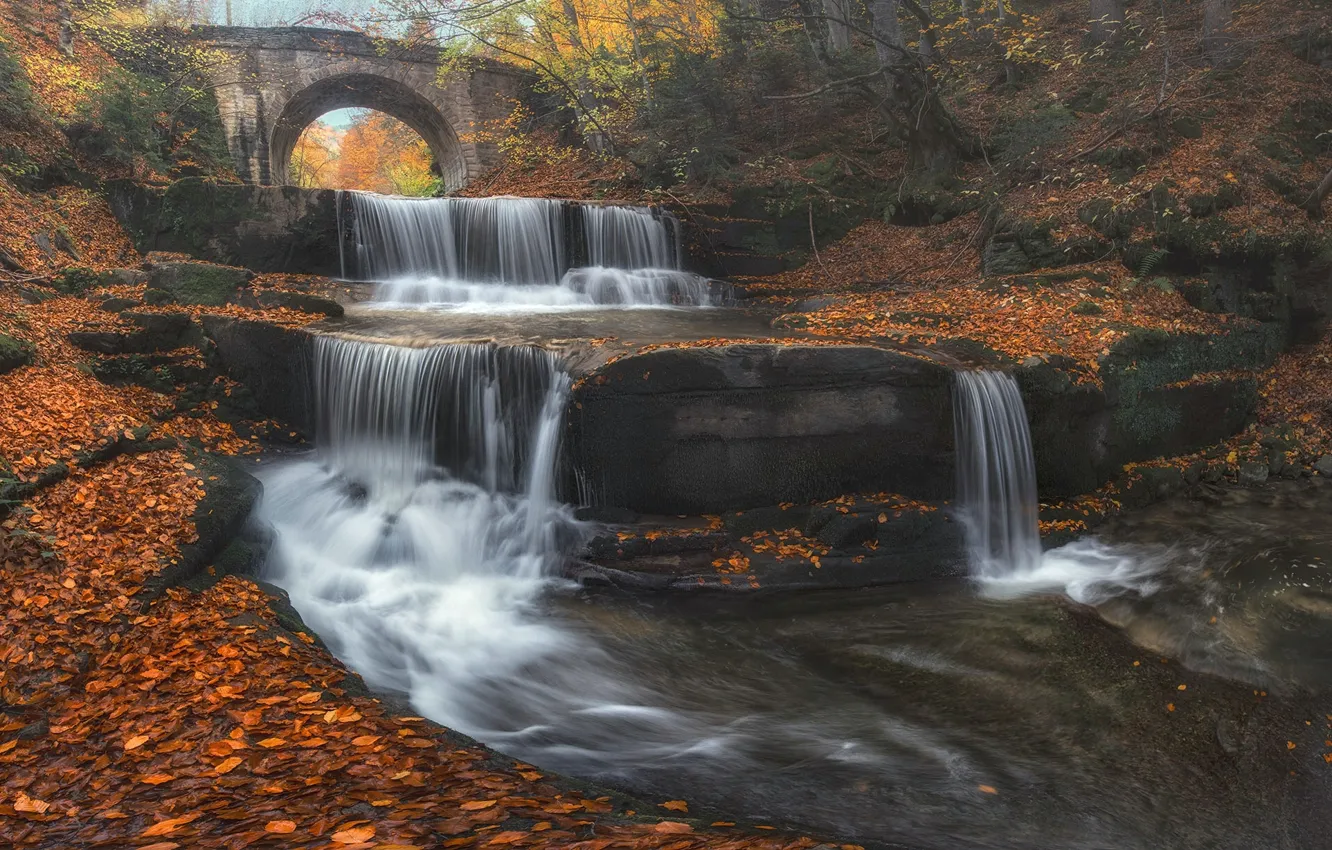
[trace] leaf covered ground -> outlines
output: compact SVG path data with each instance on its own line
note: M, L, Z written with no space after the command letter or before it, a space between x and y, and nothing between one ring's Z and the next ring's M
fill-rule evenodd
M0 844L16 847L305 847L378 848L495 846L685 848L799 848L815 843L681 820L687 803L667 800L653 811L545 776L374 700L314 638L281 622L267 594L251 581L228 576L202 592L156 588L154 583L196 539L195 515L210 486L209 474L195 460L198 447L238 455L257 450L257 443L215 417L208 403L174 416L172 394L104 384L88 372L88 356L64 339L69 330L112 327L120 320L96 308L100 297L138 295L136 288L116 287L88 297L60 296L30 304L9 288L0 291L0 332L18 334L35 348L35 363L0 376L0 450L10 480L27 485L64 466L64 476L7 510L0 529L0 759L7 780L0 796ZM80 461L112 443L134 435L124 452L103 460ZM310 321L289 311L253 311L269 320Z

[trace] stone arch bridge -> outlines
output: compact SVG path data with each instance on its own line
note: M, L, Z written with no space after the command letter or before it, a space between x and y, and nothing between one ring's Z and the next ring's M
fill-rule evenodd
M477 133L489 123L505 120L530 77L520 69L490 60L469 63L469 69L441 75L439 52L349 31L300 27L270 28L207 26L188 29L186 38L207 44L223 57L208 67L228 145L241 179L266 186L288 184L290 159L301 132L321 115L336 109L356 107L380 110L410 126L429 144L440 167L446 191L459 188L499 161L495 142L478 140Z

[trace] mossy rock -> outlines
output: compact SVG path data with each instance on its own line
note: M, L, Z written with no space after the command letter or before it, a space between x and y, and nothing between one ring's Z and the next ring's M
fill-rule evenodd
M1051 235L1051 224L1034 222L1017 218L1006 218L1001 220L994 233L986 243L982 258L984 274L1002 276L1024 274L1041 269L1056 268L1090 261L1108 252L1109 245L1096 237L1080 237L1057 243Z
M150 272L150 289L168 293L175 303L190 305L221 306L232 302L240 291L253 277L253 273L245 269L200 262L170 262L157 264Z
M1139 148L1130 146L1107 147L1097 152L1091 157L1091 161L1103 166L1110 170L1110 179L1116 183L1126 183L1136 175L1137 171L1146 165L1149 160L1148 154Z
M1177 134L1186 139L1198 139L1203 137L1203 127L1200 120L1191 116L1181 116L1171 123L1171 129Z
M1108 107L1109 97L1106 91L1092 87L1084 87L1075 93L1066 103L1067 108L1078 113L1100 114Z
M89 291L108 286L114 285L117 281L114 275L109 272L99 272L83 267L68 267L57 274L52 280L52 286L59 292L69 295L83 295Z
M20 367L33 364L34 352L32 347L28 342L0 333L0 376Z
M1077 315L1089 316L1100 315L1104 313L1104 309L1094 301L1088 300L1083 300L1073 307L1071 311Z

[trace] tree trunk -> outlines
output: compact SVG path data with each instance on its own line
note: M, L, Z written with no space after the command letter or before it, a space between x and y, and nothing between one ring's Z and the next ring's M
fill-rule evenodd
M1332 170L1330 170L1315 189L1303 206L1312 219L1323 219L1323 207L1327 198L1332 192Z
M851 28L850 24L851 6L850 0L823 0L823 8L827 26L827 47L829 52L835 54L845 52L851 48Z
M1238 53L1235 38L1228 32L1233 19L1233 0L1204 0L1202 44L1205 53L1213 65L1228 65L1234 61Z
M890 124L902 135L907 146L910 165L935 171L947 171L960 159L974 151L975 145L938 96L934 79L918 55L906 48L898 15L900 0L872 0L873 32L876 43L876 56L883 67L889 95L881 108Z
M877 58L882 66L892 66L904 63L908 60L898 15L899 5L898 0L872 0L873 30Z
M1099 44L1108 44L1117 41L1122 29L1125 16L1123 0L1090 0L1090 17L1091 29L1090 36L1093 42Z

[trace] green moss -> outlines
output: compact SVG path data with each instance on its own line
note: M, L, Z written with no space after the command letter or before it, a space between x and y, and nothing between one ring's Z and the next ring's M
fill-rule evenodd
M29 365L33 362L34 354L32 346L28 342L0 333L0 374L4 374L22 366Z
M1077 315L1100 315L1104 313L1103 308L1092 300L1083 300L1072 308L1072 312Z
M72 295L83 295L89 291L112 285L115 283L114 276L109 272L99 272L83 267L70 267L61 271L52 281L54 287L62 293Z
M176 303L209 306L221 306L231 302L241 287L245 285L251 276L247 270L204 263L162 263L151 271L151 288L167 292Z

